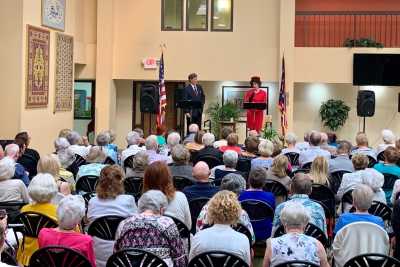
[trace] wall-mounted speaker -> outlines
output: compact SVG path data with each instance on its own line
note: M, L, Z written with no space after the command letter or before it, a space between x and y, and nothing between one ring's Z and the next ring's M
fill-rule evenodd
M141 88L140 95L140 111L143 113L151 113L158 114L159 104L159 90L157 86L153 84L143 84Z
M370 117L374 116L375 110L375 94L373 91L365 90L360 90L362 91L358 91L357 104L357 116L362 117Z

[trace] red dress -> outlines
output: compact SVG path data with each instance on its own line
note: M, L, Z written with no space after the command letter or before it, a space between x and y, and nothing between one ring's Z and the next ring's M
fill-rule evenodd
M247 110L247 128L251 130L256 130L258 133L261 130L264 117L264 110L255 110L249 109L251 110ZM267 103L267 95L265 91L259 88L259 92L255 93L256 89L252 88L247 91L244 97L244 102L261 103Z

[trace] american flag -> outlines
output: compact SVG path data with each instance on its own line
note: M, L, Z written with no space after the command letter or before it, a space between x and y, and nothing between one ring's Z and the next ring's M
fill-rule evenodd
M160 61L159 72L159 111L157 117L157 126L162 126L165 122L166 107L167 105L166 92L164 76L164 62L163 53L162 53Z
M287 102L286 98L285 81L285 60L283 56L282 61L282 68L281 79L279 96L279 100L278 105L281 115L281 123L282 135L285 135L287 128L288 125L287 120L287 113L286 115L287 108L286 104Z

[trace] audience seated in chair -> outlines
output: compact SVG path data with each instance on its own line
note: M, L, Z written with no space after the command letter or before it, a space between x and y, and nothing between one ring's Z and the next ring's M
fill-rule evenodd
M384 153L385 161L383 162L378 163L374 166L374 170L375 169L381 173L386 174L391 174L400 177L400 167L396 165L400 158L400 153L394 148L390 146L384 151Z
M238 144L238 140L239 138L237 134L236 133L232 133L230 134L229 134L226 140L227 140L227 145L225 146L221 146L220 145L219 150L223 153L227 151L234 151L238 153L240 155L242 151L239 145Z
M376 155L384 151L389 147L391 147L395 148L395 145L396 137L392 131L388 129L383 129L381 133L383 143L378 145L377 149L376 150Z
M238 160L238 156L237 152L231 150L227 150L223 155L223 161L224 165L220 165L215 167L211 169L210 179L215 180L213 181L218 181L218 185L219 184L222 178L226 175L230 173L239 173L236 169L237 164Z
M198 151L193 161L194 165L196 163L204 157L210 156L214 157L222 162L222 154L219 149L215 148L213 145L215 141L215 137L214 134L210 133L205 133L203 136L202 141L204 145L204 148Z
M344 171L353 172L354 168L352 162L349 157L350 152L351 148L351 144L347 141L341 141L338 143L337 150L337 154L335 158L334 159L330 159L328 164L329 166L329 174L339 171Z
M214 196L219 190L219 188L211 184L209 180L210 171L208 166L205 162L199 161L193 168L193 173L192 175L196 182L194 185L186 187L183 191L188 201L189 202L194 199L203 197L210 198Z
M226 126L221 129L221 139L218 140L214 142L214 147L219 149L219 148L223 146L227 146L228 145L227 141L227 137L232 133L233 133L233 129L230 127L226 127Z
M300 150L297 148L296 147L297 137L294 133L290 132L286 134L285 139L287 146L287 148L282 149L281 153L283 154L292 153L296 153L300 154Z
M0 254L2 254L6 247L6 242L7 228L6 230L7 225L5 224L4 226L1 222L0 225ZM18 266L14 266L4 263L2 258L0 261L0 267L16 267Z
M193 239L189 256L189 260L200 254L210 251L225 251L237 256L242 259L250 265L251 259L249 240L245 235L235 231L230 226L238 223L241 212L242 209L235 193L225 190L224 190L217 193L208 203L207 215L208 223L212 226L197 233Z
M369 147L369 144L368 139L366 134L361 132L356 135L356 147L353 151L352 149L351 155L353 156L357 154L361 154L367 156L369 156L377 160L377 156L375 150Z
M83 140L79 133L75 131L71 131L66 137L66 138L70 144L70 145L69 149L74 153L80 156L85 159L88 155L89 154L90 146L86 146L83 144Z
M37 174L37 170L36 170L38 162L40 158L40 157L39 153L35 150L29 147L31 139L31 138L28 133L29 132L19 132L15 137L15 143L18 144L24 144L25 148L21 156L19 157L17 162L22 165L29 174L29 178L31 179Z
M167 163L168 161L168 157L165 155L159 153L158 150L159 148L157 138L155 135L151 135L147 137L145 143L146 150L145 151L146 153L149 157L149 164L151 164L154 162L159 161Z
M394 242L392 242L394 246L394 250L393 255L396 259L400 260L400 200L396 200L394 203L393 208L392 218L391 223L393 228L394 236Z
M196 153L202 149L204 148L204 146L202 142L203 134L204 136L205 132L201 130L200 130L195 134L194 139L194 141L193 142L189 142L185 144L185 148L186 148L192 153Z
M132 160L133 169L132 169L128 167L126 171L126 177L139 177L143 178L145 169L149 164L149 158L148 153L147 155L145 151L139 151L134 157Z
M190 159L190 155L189 150L182 145L178 144L172 148L171 153L173 163L169 166L172 176L180 176L185 177L191 180L193 180L192 173L192 169L193 169L192 165L189 164Z
M173 148L181 142L181 137L179 133L177 132L170 132L167 137L167 145L165 149L164 150L164 155L167 155L168 157L168 164L169 164L173 162L172 159L171 155L170 155Z
M261 140L259 145L258 147L258 151L260 156L256 158L251 160L251 168L257 167L262 167L268 169L272 166L273 160L272 155L274 151L274 146L272 142L268 140Z
M193 143L196 134L199 130L199 126L198 125L193 123L194 124L190 124L188 128L188 133L186 137L184 138L183 143L185 146L188 143Z
M336 155L337 153L337 148L328 144L328 137L327 133L323 132L321 132L321 143L320 145L321 149L328 151L331 155Z
M263 191L263 186L264 188L267 173L265 169L261 167L256 167L251 170L248 180L250 188L241 192L239 196L239 201L241 202L247 200L258 200L268 204L274 211L275 207L275 197L271 192L267 192ZM272 217L267 219L253 222L252 223L256 238L256 240L265 240L271 236L272 224Z
M291 179L287 174L287 171L289 162L287 157L283 155L278 155L280 156L275 157L272 164L271 168L268 169L267 174L267 179L276 181L281 183L288 190L290 189Z
M327 150L321 149L320 144L321 146L321 133L317 132L318 131L315 131L311 132L309 141L310 145L308 149L305 150L300 153L299 160L300 166L302 166L313 161L317 156L321 156L326 158L328 161L331 157L331 154Z
M146 150L145 149L145 148L140 146L139 147L141 138L139 134L135 131L132 131L127 134L126 139L128 147L121 152L121 163L124 164L124 162L127 158L131 156L135 156L138 152Z
M85 176L99 176L102 169L106 166L106 165L102 163L106 160L106 155L102 148L98 146L92 146L89 151L89 153L86 159L86 161L88 164L80 166L77 174L76 181L78 181L80 177Z
M25 185L21 180L17 179L12 179L14 175L15 171L15 162L11 158L5 157L0 162L0 202L16 202L29 203L29 198L27 189Z
M329 187L328 172L328 162L325 158L321 156L317 156L312 162L310 170L309 175L314 184L319 184L324 185Z
M180 267L187 267L187 257L185 254L184 245L178 231L177 227L171 218L163 216L164 212L168 205L168 199L161 191L155 190L149 190L143 194L138 203L139 214L135 214L121 222L116 233L116 240L114 248L114 252L133 247L146 250L153 253L163 259L169 266Z
M156 128L156 134L158 145L163 147L166 146L167 143L165 138L167 131L165 125L158 125Z
M176 218L183 222L190 230L192 224L189 206L188 202L185 195L181 192L177 191L176 190L173 183L173 179L168 167L165 163L158 161L151 164L146 168L144 176L143 185L143 192L150 190L159 190L163 192L168 199L168 205L165 210L165 214Z
M57 208L57 216L59 224L57 228L44 228L40 231L38 239L39 248L50 246L63 246L74 249L82 254L91 262L92 266L96 266L92 237L88 235L76 232L75 229L79 227L81 221L85 214L85 202L81 196L74 196L70 195L61 200Z
M267 248L265 252L264 262L263 267L273 267L283 263L295 260L301 260L316 264L322 267L329 267L329 265L324 246L316 239L306 235L304 233L305 228L310 220L309 210L308 210L300 203L295 202L285 205L281 212L281 221L286 233L285 235L276 238L272 238L267 241Z
M96 138L96 142L99 147L101 147L106 156L106 158L111 159L116 165L118 162L118 157L117 152L114 148L110 148L109 146L111 143L111 137L108 131L103 131L98 134Z
M116 165L108 166L102 169L96 189L96 196L90 199L89 202L87 212L87 219L89 225L99 218L106 216L113 216L128 217L137 212L137 208L134 197L130 195L125 195L124 192L123 182L124 176L122 169ZM113 241L104 240L94 237L94 245L96 256L97 267L105 266L108 257L112 255L114 243Z
M280 216L282 210L287 204L294 203L300 203L309 211L310 215L310 222L321 229L327 235L327 230L325 214L323 207L318 203L310 199L309 196L312 190L312 181L310 177L306 174L302 173L297 173L294 177L290 187L291 195L288 201L282 203L276 207L274 217L272 234L281 224Z
M29 176L25 169L21 164L17 163L17 161L20 157L24 151L20 149L22 148L23 150L23 147L16 144L10 144L5 147L5 156L14 161L15 163L15 171L13 176L14 179L18 179L22 181L26 186L28 186L30 181Z
M242 151L242 157L250 158L254 158L257 157L258 152L258 148L260 141L260 139L256 136L248 136L245 140L244 146L245 145L244 151Z
M310 142L309 144L310 138L310 136L313 131L309 132L304 133L303 140L305 141L301 142L297 142L295 146L296 149L300 150L300 152L302 152L306 150L310 147Z

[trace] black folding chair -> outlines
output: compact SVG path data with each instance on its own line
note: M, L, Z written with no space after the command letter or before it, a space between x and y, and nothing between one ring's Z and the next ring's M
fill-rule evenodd
M387 192L392 191L395 183L398 178L399 180L399 177L395 175L387 173L383 173L384 177L384 183L382 187L383 191Z
M330 187L332 191L336 194L339 188L342 181L343 175L347 173L351 173L349 171L341 170L340 171L332 172L329 176L328 178Z
M277 181L273 180L267 179L263 189L264 191L274 193L272 194L276 197L281 196L285 199L283 200L286 201L288 197L288 191L284 185Z
M71 172L71 174L72 172L75 178L79 170L79 167L86 164L86 160L81 156L77 154L75 154L75 159L70 166L67 167L66 170Z
M240 171L243 175L243 177L247 180L251 167L251 158L239 157L236 168L236 170Z
M380 162L384 162L385 161L384 152L385 151L381 151L377 156L377 161Z
M189 206L191 215L192 225L191 233L195 234L196 232L196 222L199 215L202 209L207 203L210 199L205 197L201 197L203 198L197 198L190 201L189 202Z
M275 266L277 267L320 267L317 264L305 261L289 261L278 265Z
M377 162L377 160L371 156L367 155L369 156L367 156L369 161L368 168L373 168L374 166Z
M301 165L299 163L299 158L300 154L295 152L291 152L284 154L288 159L288 160L292 166L297 166Z
M172 216L166 215L165 216L169 217L173 220L177 227L181 238L183 239L187 239L188 241L188 251L190 251L190 237L191 233L187 226L180 220Z
M127 168L134 169L133 162L133 158L134 160L135 155L132 155L128 157L124 160L123 165L124 170L126 171Z
M106 267L169 267L161 258L154 254L150 252L139 249L129 248L131 249L126 249L119 251L115 253L109 258L107 262Z
M383 221L386 222L390 223L391 222L392 214L392 210L385 204L381 202L375 201L374 200L371 206L368 210L368 213L382 218ZM350 208L350 212L354 212L356 211L355 207Z
M1 254L1 262L4 263L5 263L12 266L18 266L18 264L16 258L9 253L5 251L4 250Z
M17 223L16 220L17 217L20 213L20 209L27 203L19 202L0 202L0 209L2 209L6 210L8 218L8 223L14 224L12 223Z
M310 170L311 168L312 162L309 162L304 164L300 167L305 170Z
M321 242L321 243L326 249L329 245L329 242L325 234L320 228L313 224L309 223L308 223L305 229L304 233L305 235L313 237ZM285 233L283 225L280 225L276 230L273 237L275 238L284 235Z
M309 197L310 197L310 199L314 200L321 204L323 207L325 211L325 215L328 219L329 218L335 217L336 211L336 206L335 195L330 188L324 185L318 184L313 184L312 187L312 192Z
M176 190L181 191L186 187L193 185L195 183L192 180L187 177L181 176L173 176L173 180Z
M92 266L88 259L83 255L77 251L66 247L60 246L47 246L49 247L44 247L36 251L32 256L30 260L29 267L78 267L76 266L83 267L92 267Z
M211 169L219 165L221 165L223 164L221 159L215 156L211 155L204 155L206 156L201 156L196 158L196 162L203 161L208 165L210 169Z
M109 165L113 165L117 163L110 157L108 155L104 162L104 164Z
M343 204L347 204L351 205L353 204L352 191L354 190L350 190L348 191L342 196L341 203L342 214L344 213L345 205Z
M141 177L126 177L124 181L124 185L125 193L130 195L134 196L136 201L138 201L142 193L143 185L143 178Z
M121 221L122 221L126 218L119 216L105 216L96 219L89 225L88 232L89 235L92 236L105 240L107 240L114 241L117 229Z
M365 254L359 255L351 259L345 263L344 267L373 267L377 266L382 267L399 267L400 265L400 261L392 257L386 255L373 253L369 253L371 254Z
M210 252L203 253L196 256L190 261L188 267L213 267L228 266L243 267L247 267L249 266L245 261L238 257L230 253L219 251L208 251Z
M250 246L251 248L253 240L252 239L252 235L250 231L245 225L239 223L237 224L232 226L233 229L238 232L243 234L248 238Z
M99 178L98 176L86 175L88 176L83 176L78 179L76 183L76 190L78 194L92 193L96 191L96 188Z

